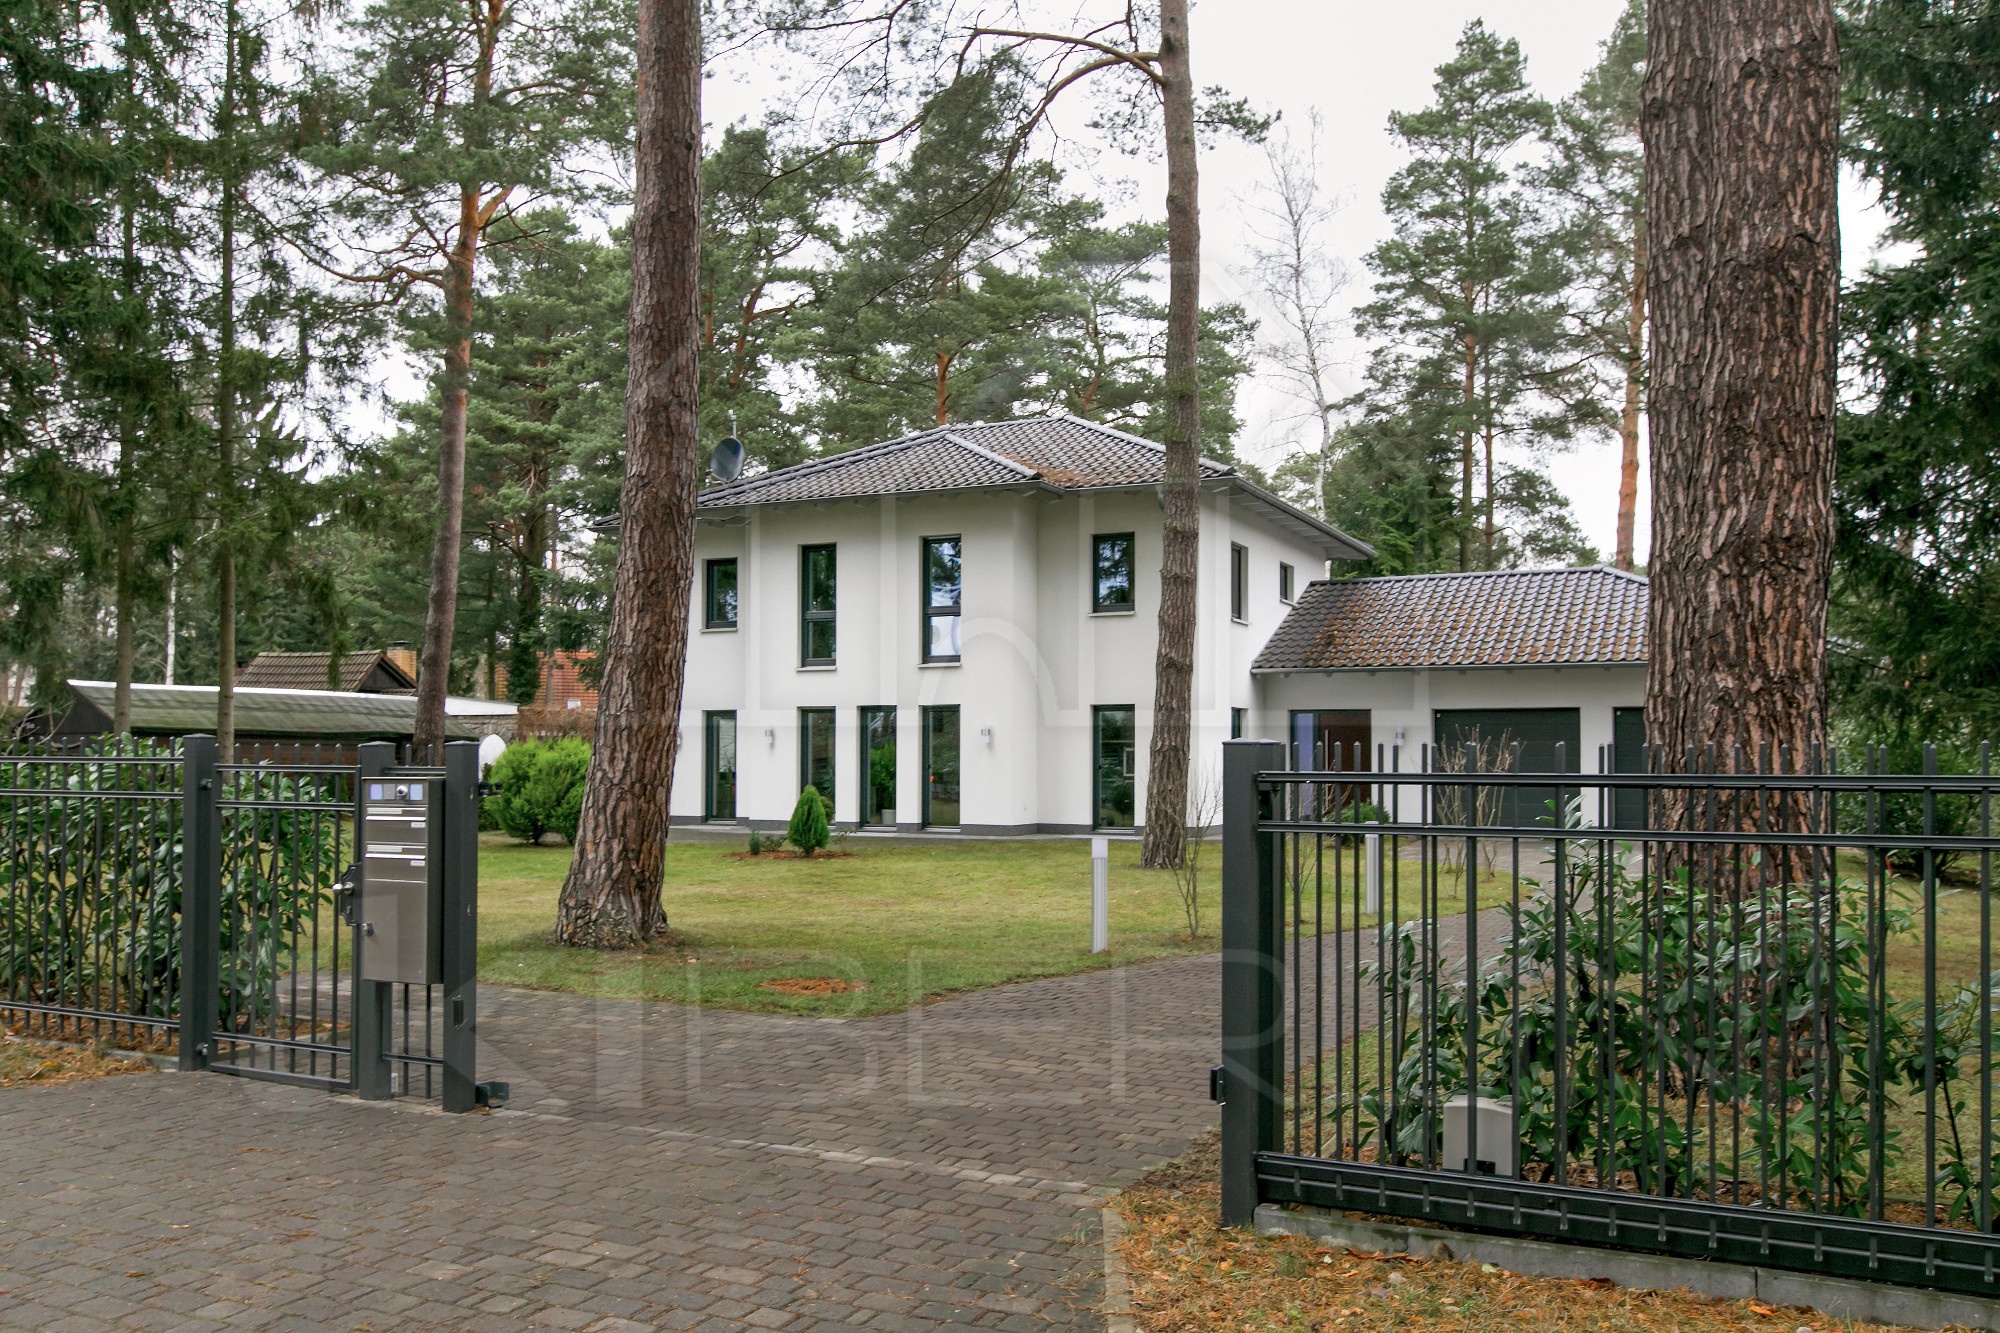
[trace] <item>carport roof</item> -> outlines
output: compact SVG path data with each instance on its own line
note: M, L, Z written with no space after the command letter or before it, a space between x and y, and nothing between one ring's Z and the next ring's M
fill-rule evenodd
M322 739L400 738L412 735L417 712L414 696L240 687L234 693L236 730L240 736ZM176 735L214 730L218 694L215 686L133 684L131 700L132 731L141 734ZM70 680L73 706L57 729L64 734L90 734L110 730L115 688L112 682ZM446 699L446 736L451 739L480 739L518 712L511 703L455 698Z
M1264 673L1346 670L1644 664L1647 659L1648 582L1644 577L1605 567L1354 578L1313 582L1255 660L1252 671Z

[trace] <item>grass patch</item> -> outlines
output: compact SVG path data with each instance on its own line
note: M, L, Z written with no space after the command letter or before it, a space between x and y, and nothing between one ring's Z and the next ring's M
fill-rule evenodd
M48 1085L88 1080L122 1074L154 1072L147 1061L118 1058L104 1048L43 1042L0 1032L0 1088L28 1085Z
M663 896L674 939L643 951L609 953L560 947L551 940L557 897L571 854L567 847L525 845L487 834L481 845L480 976L487 982L615 998L645 998L771 1012L847 1017L896 1011L941 995L1013 982L1215 950L1219 918L1219 850L1208 850L1201 939L1189 940L1173 876L1140 868L1137 842L1110 843L1110 952L1090 955L1090 859L1087 841L1021 840L978 842L852 840L838 858L745 857L738 845L680 840L668 845ZM1448 889L1445 905L1461 901Z
M1326 1249L1306 1238L1265 1238L1248 1229L1224 1230L1218 1224L1220 1158L1212 1135L1188 1155L1151 1173L1113 1201L1130 1224L1122 1252L1131 1277L1134 1322L1149 1333L1220 1329L1258 1333L1361 1330L1505 1330L1509 1333L1621 1333L1686 1329L1690 1333L1794 1333L1851 1333L1885 1327L1835 1319L1810 1311L1712 1299L1686 1292L1646 1292L1620 1288L1604 1282L1521 1277L1494 1266Z

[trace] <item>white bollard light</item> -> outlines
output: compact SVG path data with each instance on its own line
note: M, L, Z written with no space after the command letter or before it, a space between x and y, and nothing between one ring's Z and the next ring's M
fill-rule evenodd
M1381 834L1364 834L1364 913L1379 917L1382 907L1383 853Z
M1104 837L1092 837L1092 954L1106 953L1109 948L1108 872L1108 839Z

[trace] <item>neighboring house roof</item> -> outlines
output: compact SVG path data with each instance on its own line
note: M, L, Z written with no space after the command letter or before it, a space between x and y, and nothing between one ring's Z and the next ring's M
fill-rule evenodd
M413 735L417 705L414 696L239 687L233 694L237 735L294 739L394 739ZM139 734L174 735L214 731L217 691L215 686L132 685L132 730ZM112 682L71 680L72 707L53 729L58 734L97 734L110 731L115 689ZM449 739L481 739L512 720L517 711L513 704L453 697L446 700L446 734Z
M585 672L595 662L595 653L580 651L558 650L539 654L539 682L530 707L563 710L574 708L597 709L599 702L599 689L585 681ZM508 691L511 682L506 662L495 665L496 692L504 696Z
M1164 449L1159 444L1064 413L1044 418L939 426L872 446L816 458L800 464L708 487L700 493L699 508L710 513L770 504L820 503L891 496L1025 486L1061 492L1155 487L1164 479ZM1226 463L1202 460L1202 481L1230 487L1239 499L1288 530L1322 546L1330 559L1367 559L1375 554L1370 547L1254 485ZM615 518L599 526L615 529Z
M1637 664L1647 662L1648 580L1607 567L1359 578L1313 582L1252 664L1255 672Z
M332 654L315 652L267 652L256 655L239 673L235 682L239 688L266 688L304 690L327 690ZM415 690L416 681L386 649L341 654L337 689L344 692L391 693Z

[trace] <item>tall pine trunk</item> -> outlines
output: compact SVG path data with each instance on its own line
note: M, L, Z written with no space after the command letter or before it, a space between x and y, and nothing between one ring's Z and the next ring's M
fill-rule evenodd
M116 466L116 507L114 526L114 632L115 642L113 735L124 736L131 730L131 700L135 660L134 591L135 496L133 475L136 447L136 427L129 385L122 391L118 408L119 445ZM137 302L140 276L136 253L135 218L128 200L121 209L122 257L121 275L124 299ZM129 322L121 331L120 338L127 357L132 354Z
M1196 629L1199 531L1200 402L1197 370L1200 298L1198 178L1193 79L1189 51L1188 0L1162 0L1160 62L1168 183L1166 207L1170 277L1164 380L1167 403L1162 503L1164 524L1153 721L1148 770L1148 792L1142 864L1155 868L1181 865L1184 856L1192 725L1193 659Z
M424 634L419 661L413 751L416 763L441 761L445 730L445 705L452 651L463 519L463 495L473 313L474 271L481 226L479 187L471 183L461 187L461 215L447 267L444 292L447 332L444 353L438 469L438 501Z
M1635 527L1639 469L1639 441L1645 361L1645 339L1647 306L1645 225L1642 217L1635 226L1634 234L1625 361L1625 390L1620 426L1621 448L1620 486L1618 504L1615 567L1629 572L1635 568Z
M1761 746L1786 747L1800 764L1823 738L1836 372L1838 56L1833 0L1651 0L1643 119L1651 324L1649 415L1653 473L1648 731L1669 767L1679 766L1685 747L1743 748L1753 761Z
M625 464L619 547L596 734L572 865L561 892L556 933L564 943L605 947L645 941L667 930L661 886L671 786L680 738L679 713L684 680L699 459L698 417L700 318L701 5L698 0L640 0L638 30L638 80Z
M235 460L237 427L235 273L237 175L241 167L236 131L239 70L239 13L233 0L225 10L225 59L224 88L218 123L222 160L219 207L219 313L215 420L217 451L217 543L216 550L218 658L216 731L219 751L224 763L235 760L234 700L237 642L235 544Z

